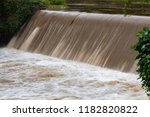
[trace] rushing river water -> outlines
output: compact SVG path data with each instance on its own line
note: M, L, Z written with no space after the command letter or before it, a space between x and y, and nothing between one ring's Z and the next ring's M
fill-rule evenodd
M58 59L47 56L20 51L14 49L2 48L0 51L0 99L148 99L144 91L141 87L140 82L136 80L138 76L134 74L130 74L99 67L87 64L77 62Z

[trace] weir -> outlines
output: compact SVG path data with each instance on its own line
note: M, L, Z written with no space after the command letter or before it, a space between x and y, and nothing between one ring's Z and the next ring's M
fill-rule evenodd
M104 67L118 70L126 72L130 72L135 73L136 69L136 65L135 58L137 54L130 47L136 43L136 33L144 27L150 27L150 17L138 16L129 16L117 15L101 14L87 13L73 12L51 11L43 10L37 12L26 25L24 25L20 31L11 41L8 46L14 48L22 50L44 54L63 59L79 61L100 66Z

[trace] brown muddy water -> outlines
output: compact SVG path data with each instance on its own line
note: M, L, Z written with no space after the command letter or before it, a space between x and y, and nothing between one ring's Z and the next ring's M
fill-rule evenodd
M0 51L0 99L52 99L56 100L65 99L92 99L90 100L97 99L104 99L106 100L111 99L115 100L120 99L135 99L139 100L144 99L148 99L144 91L141 87L140 83L137 79L138 76L134 74L126 73L99 67L69 60L63 60L56 58L51 57L38 54L25 52L13 49L1 48Z
M150 27L150 17L138 16L126 16L120 15L100 14L90 13L72 12L52 11L45 10L41 11L38 11L31 19L26 26L22 28L18 34L13 38L9 45L9 47L15 48L21 50L22 50L44 54L62 59L73 60L95 65L109 68L119 70L125 72L135 73L136 69L136 65L135 58L137 54L131 47L136 43L136 33L141 30L145 27Z
M132 45L136 43L136 33L146 27L150 27L150 17L138 16L129 16L119 15L101 14L89 13L73 12L51 11L43 10L37 12L26 25L24 25L20 31L14 37L6 48L0 48L0 99L76 99L115 99L113 100L122 99L148 99L147 95L141 87L141 83L137 80L138 76L136 73L136 65L135 58L137 54L131 48Z
M72 11L88 12L95 13L101 13L118 14L126 14L139 15L150 16L150 3L143 3L142 1L142 3L135 0L133 0L135 1L131 3L133 4L128 4L128 3L122 0L123 1L119 0L66 0L67 4L67 10Z

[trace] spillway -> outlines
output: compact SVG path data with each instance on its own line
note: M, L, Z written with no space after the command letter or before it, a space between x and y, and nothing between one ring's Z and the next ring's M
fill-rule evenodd
M150 17L138 16L111 15L109 14L101 14L87 13L73 12L51 11L43 10L37 12L31 19L28 23L24 25L20 31L11 41L7 47L12 47L17 49L26 51L39 53L63 59L79 61L103 67L119 70L125 72L130 72L135 73L136 69L136 64L135 59L136 53L130 47L136 43L136 33L144 27L150 27Z
M134 74L136 70L136 63L135 58L137 54L130 47L136 43L136 33L144 27L150 27L150 17L138 16L129 16L119 15L101 14L74 12L52 11L43 10L35 13L33 16L12 39L7 48L0 48L0 99L148 99L144 91L141 87L137 74ZM131 72L129 73L122 73L124 72ZM114 69L112 70L106 68L108 68Z

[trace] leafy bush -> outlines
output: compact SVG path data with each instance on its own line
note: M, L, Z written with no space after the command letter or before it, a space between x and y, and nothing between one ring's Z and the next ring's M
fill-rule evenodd
M39 10L41 8L49 8L50 5L53 4L57 5L64 4L65 1L63 0L1 0L0 5L0 46L7 44L14 34L19 30L22 25L34 12L34 5L36 9L36 7L35 5L39 6Z
M1 45L7 43L10 39L17 31L20 27L33 12L32 6L32 2L29 0L1 0L0 5L0 17L1 15L0 22L0 43Z
M135 58L138 59L138 70L137 70L139 74L139 78L141 79L142 83L142 85L147 92L150 92L150 28L144 28L142 31L137 34L138 40L138 41L134 47L133 46L134 50L138 52L138 56Z
M50 1L52 0L31 0L33 4L38 4L42 7L46 7L50 5Z
M38 3L43 6L54 5L64 5L65 4L65 0L31 0L33 4L34 3Z
M65 2L65 0L50 0L52 5L63 5Z

